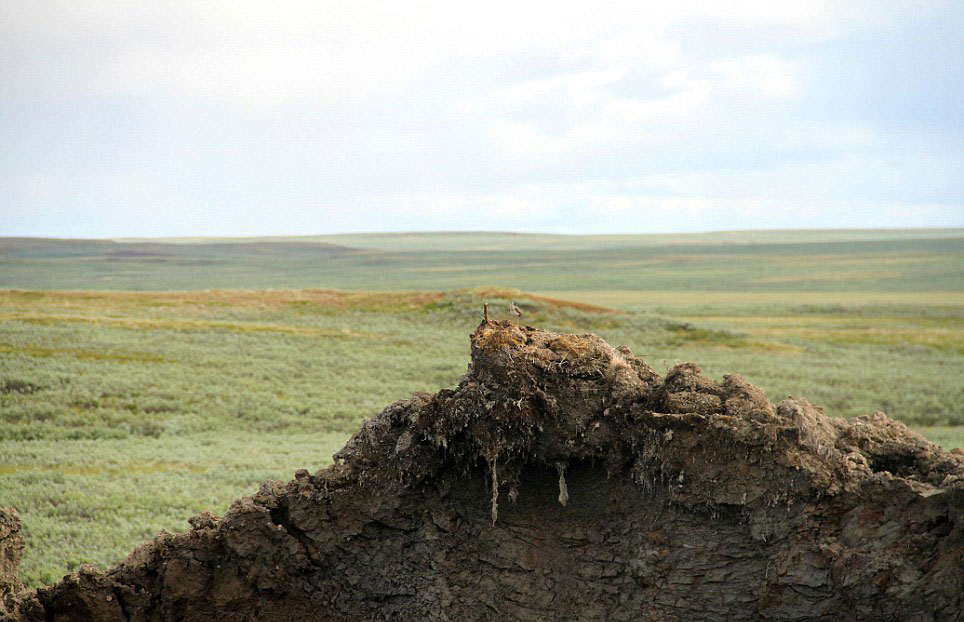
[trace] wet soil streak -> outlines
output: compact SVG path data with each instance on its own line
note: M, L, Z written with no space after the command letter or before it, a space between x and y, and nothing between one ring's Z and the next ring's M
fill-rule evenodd
M457 388L398 402L364 423L329 468L312 475L301 470L291 482L266 482L257 494L236 501L224 516L196 515L187 534L162 534L106 573L87 566L52 587L29 593L7 576L5 615L16 620L344 620L375 619L840 620L960 620L964 579L964 453L948 453L880 413L850 421L829 418L804 399L771 404L760 390L735 374L716 381L703 377L695 364L678 365L663 378L625 348L614 349L597 337L555 334L502 322L487 322L472 333L472 362Z

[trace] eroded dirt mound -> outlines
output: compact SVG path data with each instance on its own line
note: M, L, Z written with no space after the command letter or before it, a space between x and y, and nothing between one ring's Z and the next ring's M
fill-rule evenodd
M15 509L0 507L0 618L7 612L7 603L10 602L12 607L13 596L24 588L17 577L16 572L25 548L21 522Z
M663 378L625 348L613 348L597 337L556 334L504 322L488 322L472 333L472 361L458 388L395 403L365 423L327 469L312 474L300 470L291 482L266 482L257 494L238 500L221 519L207 513L192 518L190 532L160 535L106 573L87 566L52 587L16 595L17 620L336 620L381 619L838 620L960 620L964 585L964 454L946 452L880 413L850 421L829 418L806 400L785 400L774 407L760 390L735 374L711 381L693 364L678 365Z

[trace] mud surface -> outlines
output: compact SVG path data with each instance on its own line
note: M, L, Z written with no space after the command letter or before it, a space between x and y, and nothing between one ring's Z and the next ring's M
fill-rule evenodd
M23 585L16 576L16 570L22 558L25 546L22 530L22 524L15 509L0 507L0 619L8 612L6 605L9 601L12 610L15 594L23 589Z
M7 598L15 620L374 620L381 619L798 620L960 620L964 588L964 453L944 451L881 413L848 421L829 418L805 400L786 400L776 405L739 375L710 380L693 364L678 365L663 378L625 348L612 348L597 337L555 334L502 322L482 323L472 336L472 361L458 388L395 403L364 423L328 469L312 474L300 470L291 482L266 482L257 494L238 500L221 519L206 513L192 518L190 532L160 535L106 573L87 566L55 586Z

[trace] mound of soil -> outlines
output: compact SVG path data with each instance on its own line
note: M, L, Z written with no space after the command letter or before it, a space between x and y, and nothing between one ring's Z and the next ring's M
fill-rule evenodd
M381 619L834 620L960 620L964 581L964 453L948 453L880 413L850 421L829 418L806 400L787 399L774 407L760 390L736 374L711 381L693 364L678 365L663 378L626 348L612 348L596 336L556 334L505 322L487 322L472 334L472 361L458 388L397 402L364 423L327 469L311 474L302 469L290 482L267 481L257 494L237 500L221 519L207 513L192 518L190 532L159 535L106 573L88 566L54 586L8 598L16 620L371 620Z
M6 606L7 602L13 602L15 594L23 589L23 584L17 579L16 570L21 560L25 547L21 522L15 508L0 508L0 618L9 613Z

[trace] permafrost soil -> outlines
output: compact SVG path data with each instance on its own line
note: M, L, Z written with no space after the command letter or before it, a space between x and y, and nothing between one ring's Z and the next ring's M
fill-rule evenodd
M830 418L804 399L789 399L772 406L761 391L736 374L711 381L693 364L678 365L663 378L625 348L612 348L597 337L557 334L490 321L472 334L472 362L457 388L398 402L364 424L327 469L312 474L300 470L291 482L267 481L257 494L237 500L223 517L195 515L188 533L159 535L106 573L88 566L48 589L22 591L13 573L23 545L16 517L8 514L0 527L0 600L13 620L467 620L471 619L706 620L959 620L964 592L964 453L946 452L880 413L848 421Z

